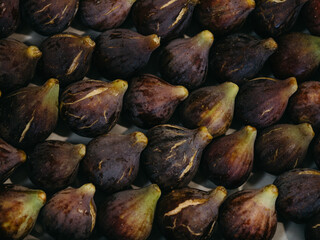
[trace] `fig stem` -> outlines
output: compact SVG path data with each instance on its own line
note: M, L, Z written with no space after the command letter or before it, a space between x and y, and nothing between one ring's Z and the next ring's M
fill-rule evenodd
M263 46L267 49L272 50L276 50L278 47L278 45L273 38L269 38L263 41Z
M212 45L214 41L214 36L210 31L206 30L203 31L197 34L194 38L194 41L195 39L197 43L201 48L201 46L209 49Z
M270 209L274 209L275 207L275 203L278 196L278 190L276 186L272 184L270 184L261 189L259 193L254 197L254 200L259 204L260 204L265 207Z
M30 46L29 48L28 46L26 53L29 58L34 59L38 59L42 56L42 52L37 48L39 47L34 46Z

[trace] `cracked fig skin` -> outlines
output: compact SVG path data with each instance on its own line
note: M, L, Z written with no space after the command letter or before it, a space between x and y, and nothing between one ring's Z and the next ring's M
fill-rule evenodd
M0 6L0 16L1 14L0 21L0 38L4 38L7 37L13 33L14 33L18 26L20 21L20 17L19 0L2 0Z

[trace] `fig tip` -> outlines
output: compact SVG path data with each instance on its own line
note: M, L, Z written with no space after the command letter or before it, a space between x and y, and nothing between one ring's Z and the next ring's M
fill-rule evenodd
M204 45L202 46L207 46L209 48L211 47L214 41L214 35L208 30L203 30L202 32L198 33L199 34L194 37L197 39L199 45L201 46Z
M188 97L189 93L187 89L188 88L186 88L183 86L176 86L176 93L177 95L180 99L182 101L186 99Z
M84 36L83 38L83 42L88 46L92 48L94 48L96 44L90 37L91 36Z
M113 85L117 88L122 89L124 91L126 91L128 87L128 82L124 80L120 79L117 79L113 81Z
M20 156L21 162L25 162L27 160L27 156L25 152L22 150L18 150Z
M198 128L198 131L201 136L205 139L209 140L209 141L213 139L213 137L209 132L208 128L204 126L202 126Z
M27 55L29 58L38 59L42 56L42 52L40 51L38 47L34 46L29 46L27 49Z
M40 190L39 190L38 194L38 198L44 206L45 202L46 204L46 193L44 191Z
M88 183L83 185L80 187L80 191L81 190L89 194L93 194L92 195L94 194L96 190L95 186L91 183Z
M142 143L145 147L148 143L148 139L144 133L140 132L134 132L135 142L136 143Z
M49 88L51 88L55 86L55 85L59 85L59 80L55 78L50 78L50 79L46 81L44 85Z
M85 156L86 152L86 145L82 144L77 144L78 150L78 152L81 158L83 158Z
M150 35L151 43L151 47L153 50L159 47L160 45L161 37L155 34L151 34L153 35Z
M272 38L269 38L265 40L264 43L264 47L271 50L276 50L278 47L278 45L276 41Z

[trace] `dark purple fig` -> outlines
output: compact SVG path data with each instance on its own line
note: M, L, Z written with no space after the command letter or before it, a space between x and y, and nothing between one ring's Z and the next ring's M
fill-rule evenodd
M271 56L270 61L271 66L273 72L275 76L281 79L291 77L296 77L299 82L309 79L316 71L320 64L320 37L313 36L308 34L295 32L280 36L277 42L278 44L278 50Z
M237 96L236 103L235 107L237 116L246 124L252 125L257 128L264 128L270 126L279 121L283 114L287 106L289 98L298 88L296 79L294 77L283 80L279 80L271 78L262 77L260 78L252 79L243 84Z
M277 215L275 207L275 203L278 196L278 191L276 185L268 185L260 189L246 190L236 192L229 196L224 202L220 208L219 213L219 228L226 240L271 240L275 233L277 226Z
M85 76L90 68L92 55L95 47L95 42L91 40L90 36L81 36L73 34L67 33L53 35L42 42L40 48L43 53L42 57L40 60L40 67L44 77L47 78L51 78L51 77L59 79L61 86L64 87L76 81L82 80Z
M39 1L37 0L25 0L21 1L22 6L21 7L24 11L24 15L35 31L43 35L47 35L47 36L63 32L64 30L68 28L72 21L78 9L79 0L58 0L60 1L52 0Z
M58 118L58 107L59 83L57 79L49 79L43 86L29 86L15 91L0 100L0 132L3 139L14 146L25 149L32 147L38 143L44 141L54 130L56 126Z
M185 86L189 89L193 89L199 86L205 82L207 74L208 66L208 57L210 48L212 45L214 38L211 32L206 30L201 32L195 36L191 38L186 38L176 39L170 42L163 50L161 54L160 61L160 70L162 77L172 84L177 84Z
M18 26L20 21L19 2L19 0L2 0L0 3L0 38L4 38L14 33Z
M137 73L146 66L153 51L160 46L160 38L155 34L144 36L128 29L113 29L105 32L100 35L97 40L97 45L95 53L95 64L103 76L112 79L119 78L126 79Z
M314 160L318 168L320 169L320 135L318 135L315 139L312 151L313 157Z
M95 189L94 185L89 183L83 185L77 189L69 187L55 194L48 202L42 210L42 222L47 232L57 240L74 239L72 240L88 239L90 236L95 226L96 220L96 206L93 198L95 193Z
M279 196L276 203L276 207L278 212L287 219L293 221L297 223L303 223L317 213L320 209L320 172L316 170L312 169L301 169L294 169L284 173L278 176L274 183L279 189Z
M222 84L215 86L204 87L197 90L193 91L190 95L182 105L181 112L181 120L184 125L189 128L194 128L202 126L206 126L211 135L215 137L222 135L227 131L231 124L233 118L234 108L235 99L238 92L239 88L235 83L227 82Z
M35 224L40 210L46 202L46 193L40 190L29 189L25 187L21 186L11 185L4 185L0 187L0 232L1 240L21 240L25 238L31 231Z
M228 81L233 82L239 85L254 77L263 67L268 58L274 53L277 48L277 43L271 38L261 40L246 34L233 34L235 35L230 35L214 44L210 59L210 64L209 66L216 79L221 82L225 82Z
M209 192L205 192L197 189L187 188L174 190L161 198L160 199L157 206L156 218L159 226L164 235L169 239L176 240L194 240L209 239L212 235L215 224L217 220L219 207L226 197L227 193L226 189L222 187L218 187Z
M188 95L188 90L182 86L175 86L168 83L156 76L149 74L144 74L132 79L128 90L124 99L124 110L131 121L137 126L143 128L148 128L165 123L170 119L179 103L186 99Z
M149 236L151 232L157 202L161 194L161 192L158 186L153 184L146 187L139 189L122 191L114 194L105 199L101 206L99 207L97 221L102 232L109 240L118 240L122 239L131 240L146 240Z
M33 77L35 72L37 63L40 58L42 54L38 48L34 46L28 46L21 42L13 39L0 39L0 89L6 93L13 90L26 86Z
M263 130L259 135L255 144L256 162L261 169L269 173L277 175L297 167L301 167L303 162L306 157L309 145L314 136L314 132L310 124L306 123L297 125L289 124L278 124Z
M56 141L51 140L43 143L37 144L34 149L29 156L29 163L30 169L28 173L31 180L35 185L43 189L50 191L56 191L67 187L74 181L77 174L78 170L79 163L86 153L86 149L85 145L81 144L74 145L68 142Z
M306 225L305 230L305 240L311 240L320 239L320 212L312 218Z
M320 1L318 0L309 0L304 6L302 10L302 16L305 23L308 29L312 34L320 36Z
M203 160L203 166L208 173L210 179L217 185L221 185L227 188L237 188L247 181L252 170L254 155L254 145L257 133L256 129L250 126L246 126L240 130L212 141L205 150L202 158Z
M135 132L127 135L111 134L103 135L91 140L87 146L87 152L82 164L82 168L92 182L99 188L104 191L109 193L118 191L130 186L137 176L138 174L140 158L140 154L146 146L148 141L147 137L142 132Z
M169 190L186 186L194 177L198 169L200 162L203 149L205 148L212 138L205 126L194 130L190 130L179 126L165 124L167 125L161 125L154 127L148 131L147 135L149 142L143 153L142 163L147 174L151 181L159 185L162 190Z

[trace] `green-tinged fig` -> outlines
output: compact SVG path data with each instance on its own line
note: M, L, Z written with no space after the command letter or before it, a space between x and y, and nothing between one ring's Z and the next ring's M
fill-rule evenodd
M261 78L252 79L243 84L237 96L235 110L236 108L236 116L238 116L242 122L253 126L257 128L264 128L270 126L280 120L287 106L289 98L298 88L296 79L292 77L285 80L277 80L277 79L261 77Z
M181 120L184 125L189 128L194 128L204 126L208 128L208 130L213 137L216 137L222 135L227 131L231 124L233 118L234 110L234 105L236 96L238 92L239 88L235 83L227 82L222 84L215 86L204 87L199 89L192 92L182 105L181 112Z
M14 33L18 26L20 21L19 0L2 0L0 3L0 38L4 38Z
M320 1L316 0L309 0L304 6L302 10L302 16L305 23L308 29L312 34L320 36Z
M176 240L194 240L209 239L212 235L214 227L218 217L218 211L221 204L227 196L227 192L225 188L221 187L217 187L216 189L206 192L197 189L187 188L174 190L164 196L159 200L157 208L156 217L159 226L164 235L169 239Z
M81 144L74 145L68 142L56 141L51 140L41 143L37 144L34 149L30 154L28 163L29 163L30 168L28 172L31 180L35 185L43 189L50 191L56 191L67 187L74 181L77 174L78 170L79 163L86 153L86 149L85 145Z
M13 90L26 86L33 77L36 69L37 63L40 58L42 54L38 48L34 46L28 46L21 42L13 39L0 39L0 90L6 93Z
M116 124L119 118L122 107L123 96L127 89L128 85L126 81L120 80L116 80L112 82L107 82L96 80L87 79L75 83L67 87L65 91L62 93L60 105L60 115L61 117L73 131L79 135L87 137L94 137L109 132Z
M212 33L206 30L204 30L195 36L191 38L186 38L176 39L170 42L163 50L161 54L160 61L160 71L163 78L167 81L173 84L177 84L185 86L189 89L193 89L199 86L205 82L207 74L208 66L208 57L210 48L212 45L214 38Z
M212 138L205 126L194 130L190 130L179 126L165 124L167 125L161 125L154 127L148 131L147 135L149 142L143 153L142 162L144 168L150 180L159 185L162 190L169 190L186 186L190 182L197 172L200 162L203 149L205 148Z
M104 191L109 193L118 191L130 186L137 176L139 168L140 156L141 153L146 146L148 141L147 137L142 132L135 132L127 135L111 134L103 135L91 140L87 146L87 152L82 164L83 171L87 174L90 180L99 188Z
M277 215L275 207L275 203L278 196L278 188L274 185L268 185L260 189L244 190L232 194L226 199L220 208L219 213L219 228L226 240L271 240L275 233L277 226Z
M151 232L156 206L158 200L161 194L159 187L155 183L146 187L139 189L122 191L114 194L105 199L98 210L98 214L97 221L101 231L108 239L113 240L125 239L128 240L146 240L149 236Z
M312 151L313 157L314 160L318 168L320 169L320 135L318 135L315 139Z
M261 169L269 173L277 175L297 167L300 167L306 157L309 145L314 136L314 132L310 124L306 123L297 125L289 124L277 124L263 130L259 135L255 144L256 162Z
M159 124L165 123L170 119L179 103L186 99L188 95L188 90L182 86L175 86L168 83L156 76L149 74L144 74L132 79L130 83L130 86L124 98L124 110L129 119L137 126L143 128L149 128Z
M112 29L114 30L109 30L101 34L97 39L97 45L95 53L95 64L102 75L110 79L121 78L126 79L137 73L146 66L153 51L160 46L160 38L155 34L144 36L128 29Z
M90 68L92 55L95 47L95 42L91 40L90 36L81 36L74 34L67 33L63 33L52 36L48 38L41 43L40 48L43 54L39 62L40 68L44 78L55 78L59 79L61 86L64 87L76 81L82 80L85 76Z
M77 189L69 187L55 194L48 202L42 210L42 222L47 232L58 240L63 240L67 239L80 240L89 238L95 226L96 220L96 206L93 198L95 193L95 186L89 183L83 185Z
M270 58L270 62L274 75L279 78L282 79L290 77L296 77L299 82L309 79L316 71L320 64L320 37L314 36L307 34L298 32L294 32L282 36L277 40L278 46L277 50Z
M306 225L305 230L305 240L311 240L320 239L320 212L312 218Z
M49 79L43 86L29 86L15 91L0 100L0 134L4 140L16 147L22 148L24 149L32 147L38 143L44 141L54 130L56 126L58 118L58 107L59 83L57 79Z
M277 177L274 183L279 190L279 196L276 203L276 207L278 212L287 219L299 223L303 223L317 213L320 209L320 171L312 169L304 168L305 169L299 168L301 169L294 169L284 173Z
M221 82L225 82L228 81L233 82L239 85L254 77L263 67L268 58L277 50L277 43L271 38L261 40L246 34L232 34L214 44L213 49L211 53L209 66L216 79Z
M257 133L256 129L250 126L246 126L240 130L212 141L205 150L202 158L204 168L208 173L211 180L217 185L221 185L227 188L237 188L247 181L252 170L254 155L254 145Z
M40 210L46 202L46 193L40 190L29 189L25 187L21 186L11 185L4 185L0 187L0 232L1 240L21 240L25 238L31 231L35 224Z

